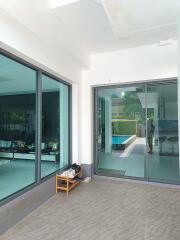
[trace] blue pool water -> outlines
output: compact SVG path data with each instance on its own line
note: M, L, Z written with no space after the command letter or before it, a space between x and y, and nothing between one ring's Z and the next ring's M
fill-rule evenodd
M129 138L131 136L126 136L120 135L122 136L112 136L112 144L121 144Z

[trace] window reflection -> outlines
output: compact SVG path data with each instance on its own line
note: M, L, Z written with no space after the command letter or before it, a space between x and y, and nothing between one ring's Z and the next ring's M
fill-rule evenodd
M33 70L2 55L0 55L0 64L1 68L0 73L0 200L35 182L35 136L36 128L35 124L36 112L36 71Z

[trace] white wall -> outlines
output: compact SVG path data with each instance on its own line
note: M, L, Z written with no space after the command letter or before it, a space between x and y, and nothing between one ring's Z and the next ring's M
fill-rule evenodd
M92 69L89 71L84 71L81 86L81 101L80 105L81 109L81 152L80 154L81 158L81 162L89 164L93 162L93 104L92 87L95 86L117 84L128 82L133 82L144 81L154 79L177 77L177 43L175 42L171 45L160 47L157 45L152 45L129 49L112 52L92 56Z
M6 13L4 10L0 9L0 30L1 28L0 37L0 47L9 50L19 56L34 64L35 64L44 69L56 74L70 82L75 82L75 83L79 81L81 77L81 72L84 68L79 61L74 55L69 53L62 45L57 46L49 45L45 42L23 25L14 18Z
M40 39L32 32L20 23L14 18L6 13L4 10L0 9L0 48L4 49L24 59L33 64L38 66L43 69L63 79L72 84L72 95L73 99L72 122L73 127L72 136L73 142L72 140L73 159L73 163L78 161L78 118L79 87L78 88L82 75L82 71L84 67L76 57L72 53L72 55L65 49L60 44L58 47L58 52L56 46L49 45L45 42Z

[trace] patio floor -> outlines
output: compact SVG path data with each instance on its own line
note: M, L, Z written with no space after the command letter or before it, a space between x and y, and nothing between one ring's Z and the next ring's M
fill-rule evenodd
M138 240L180 240L180 189L171 187L148 184L108 179L100 178L96 178L90 184L83 183L72 191L67 199L65 193L60 193L54 196L45 203L0 237L0 240L50 240L58 239L65 240Z

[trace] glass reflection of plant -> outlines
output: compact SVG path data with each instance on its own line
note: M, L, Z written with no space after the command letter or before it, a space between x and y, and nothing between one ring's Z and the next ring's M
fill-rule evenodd
M16 124L16 123L19 124L24 124L26 119L25 113L15 112L10 112L9 115L9 119L11 123Z
M126 92L126 93L123 98L124 99L123 114L123 118L126 119L132 120L136 120L140 122L143 122L144 114L144 112L139 99L137 95L137 92Z

